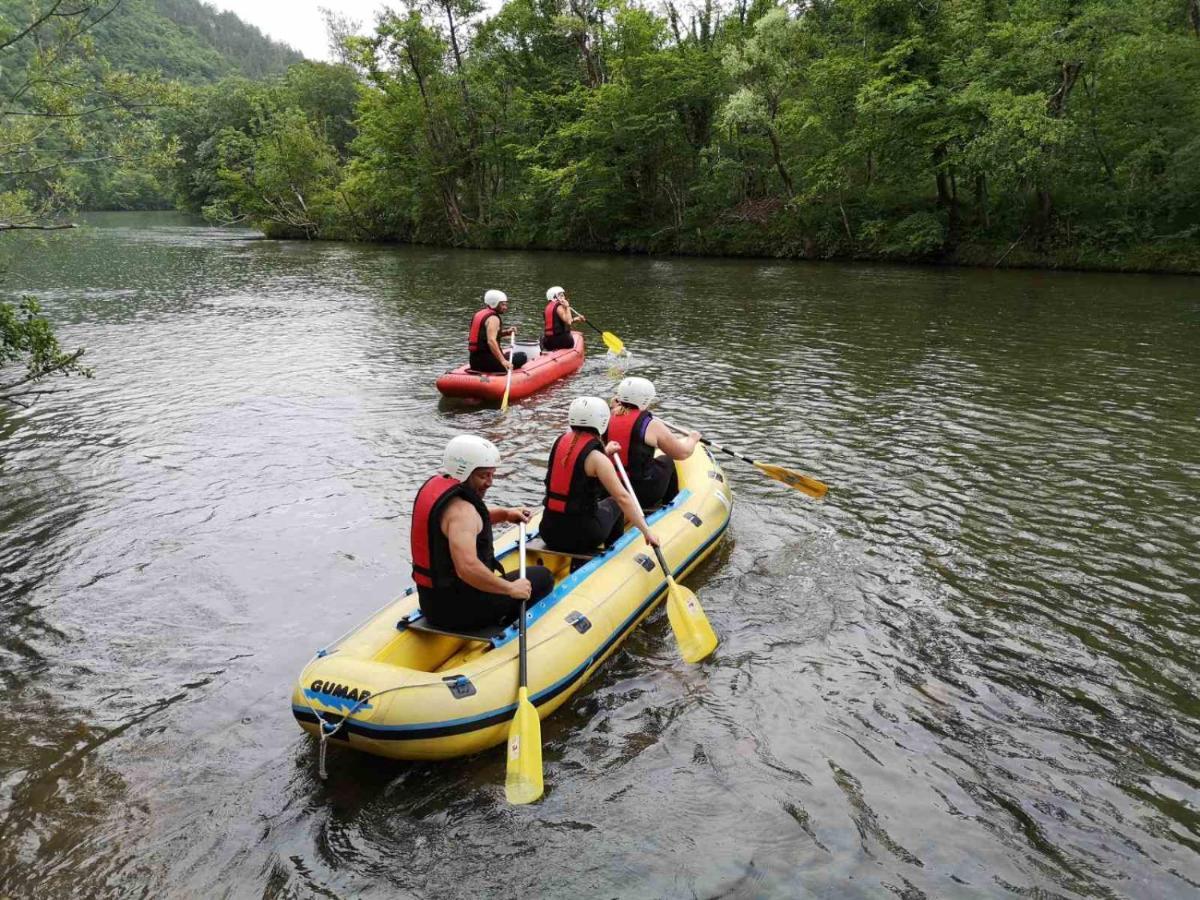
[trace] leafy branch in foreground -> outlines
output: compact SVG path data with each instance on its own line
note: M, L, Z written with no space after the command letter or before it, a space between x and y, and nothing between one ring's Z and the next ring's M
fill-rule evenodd
M32 386L53 375L92 377L92 371L79 362L86 351L82 348L67 353L62 350L50 323L40 312L39 304L32 297L24 297L18 305L0 301L0 403L29 406L22 398L33 395ZM18 365L24 361L23 371Z

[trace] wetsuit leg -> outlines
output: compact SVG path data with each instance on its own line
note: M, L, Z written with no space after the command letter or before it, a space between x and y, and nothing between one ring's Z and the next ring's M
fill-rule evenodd
M554 589L554 577L550 569L544 566L536 565L531 565L526 567L526 577L531 583L531 597L527 604L532 605L549 594ZM514 581L519 573L510 573L504 576L507 580Z
M658 456L648 464L645 478L632 482L635 494L643 510L649 509L660 505L678 493L677 486L671 491L673 480L677 485L676 470L674 464L668 457Z
M590 553L598 551L602 544L617 540L623 530L624 522L620 509L612 498L607 498L599 503L595 515L589 517L544 513L539 533L549 549L570 553Z
M478 351L470 354L468 364L470 369L478 372L497 373L503 373L505 370L490 352L491 351Z
M596 516L597 531L604 536L604 546L610 546L618 540L623 532L625 524L623 515L615 499L609 497L599 503Z

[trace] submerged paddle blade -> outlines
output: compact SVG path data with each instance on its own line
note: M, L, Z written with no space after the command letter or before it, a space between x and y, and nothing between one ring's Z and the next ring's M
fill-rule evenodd
M537 711L529 699L527 688L523 686L519 689L519 697L516 711L510 727L507 745L507 770L505 788L507 801L513 804L526 804L538 800L543 793L542 752L540 733L540 722Z
M602 340L611 352L618 355L624 352L625 348L623 342L611 332L605 331L602 334Z
M816 499L820 499L826 494L828 487L824 483L795 471L784 467L768 463L754 462L755 466L770 477L802 492Z
M699 662L708 656L717 646L718 639L700 605L698 599L692 591L672 580L670 581L667 605L668 619L677 641L682 658L689 663Z

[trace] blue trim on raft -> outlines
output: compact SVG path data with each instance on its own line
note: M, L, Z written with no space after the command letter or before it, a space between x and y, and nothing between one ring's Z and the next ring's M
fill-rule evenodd
M469 717L428 724L386 726L364 723L352 718L344 726L346 730L365 738L380 740L411 740L447 737L509 721L516 708L515 704ZM668 586L664 577L662 584L645 599L599 648L563 679L529 698L536 706L552 700L585 675L612 646L622 640L640 616L661 597L665 594ZM731 515L712 536L677 568L672 571L673 577L688 567L726 532ZM310 709L293 704L294 718L316 725L318 720ZM327 720L339 721L340 716L326 715Z
M555 586L552 592L527 611L527 629L554 608L580 584L640 535L636 528L627 529L613 545L586 563ZM672 502L647 517L647 524L653 524L671 512L688 499L692 493L689 488L679 492ZM493 642L493 647L499 647L519 637L519 625L515 623ZM518 550L518 542L514 542L511 549L507 548L497 555L498 559Z

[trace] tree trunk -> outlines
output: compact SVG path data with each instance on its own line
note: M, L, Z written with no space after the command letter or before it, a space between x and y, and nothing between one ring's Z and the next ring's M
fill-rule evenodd
M440 167L448 157L443 148L443 143L439 136L430 99L428 95L423 71L410 43L406 45L405 50L422 98L426 120L426 140L432 155ZM453 175L439 174L437 180L449 227L456 234L461 235L466 233L466 225L453 183Z
M1061 65L1059 86L1047 100L1047 113L1054 118L1062 118L1065 113L1068 99L1083 68L1083 61L1063 61ZM1054 203L1050 185L1044 182L1037 187L1037 222L1040 230L1044 233L1048 231L1054 214Z
M771 144L773 157L775 165L787 192L789 201L795 194L793 182L782 161L781 148L778 136L773 126L769 125L767 129L768 136Z
M948 228L948 242L952 244L956 243L959 232L959 214L956 185L953 180L953 176L946 163L948 152L947 145L943 143L936 146L933 152L938 207L946 211Z
M990 228L990 218L988 206L988 200L987 179L985 174L981 173L975 177L975 204L977 209L982 217L982 221L985 228Z
M583 60L588 81L588 87L593 88L599 87L604 82L603 71L590 44L589 38L591 21L581 8L577 0L570 0L570 10L581 22L580 30L575 36L575 40Z

